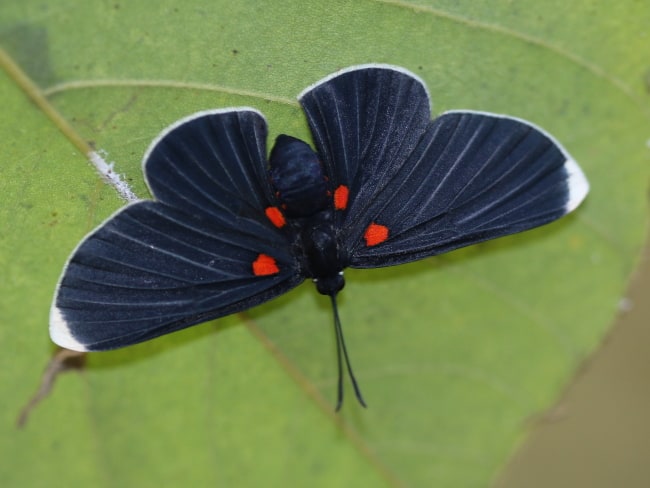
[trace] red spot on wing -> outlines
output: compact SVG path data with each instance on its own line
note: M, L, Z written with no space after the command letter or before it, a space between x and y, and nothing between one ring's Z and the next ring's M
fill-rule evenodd
M379 244L387 240L389 235L389 231L388 227L372 222L366 229L364 234L364 238L367 246L374 246Z
M349 191L348 187L344 185L340 185L335 191L333 201L334 199L334 208L337 210L343 210L347 208L348 201L349 195Z
M278 228L282 227L286 224L286 220L280 210L276 207L268 207L264 210L267 217L272 223L272 224Z
M256 260L252 264L253 274L256 276L264 276L273 275L279 273L279 269L276 262L274 258L269 256L265 254L259 254Z

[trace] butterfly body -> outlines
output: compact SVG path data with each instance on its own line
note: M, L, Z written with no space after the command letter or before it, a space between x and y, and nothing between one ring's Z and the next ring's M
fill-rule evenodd
M344 285L342 273L345 264L334 225L334 206L326 175L316 153L304 141L285 135L279 135L269 157L271 184L279 203L279 207L274 207L273 214L281 213L284 218L272 220L275 226L288 228L294 254L300 262L301 274L315 282L320 293L328 295L334 294L342 289Z

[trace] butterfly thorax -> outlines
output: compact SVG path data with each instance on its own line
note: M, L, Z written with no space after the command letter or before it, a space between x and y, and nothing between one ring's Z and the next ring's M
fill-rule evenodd
M328 295L333 295L343 288L342 264L333 223L333 213L327 179L317 155L305 142L287 135L279 135L270 156L270 177L283 214L298 225L293 226L300 231L295 245L296 253L302 256L302 264L305 274L314 280L320 293Z
M317 155L305 142L287 135L279 135L270 156L270 177L278 199L280 200L283 213L290 218L312 216L326 208L328 195L327 180Z

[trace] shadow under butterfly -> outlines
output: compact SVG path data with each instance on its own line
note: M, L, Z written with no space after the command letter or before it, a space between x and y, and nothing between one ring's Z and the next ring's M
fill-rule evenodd
M574 210L588 193L588 182L575 161L552 136L529 122L512 117L473 111L449 111L432 120L429 96L423 81L403 68L385 65L360 65L340 71L307 88L298 96L311 130L316 151L299 139L280 134L267 160L267 122L261 113L249 107L198 112L174 123L155 139L142 160L145 178L155 200L135 202L121 209L82 240L63 269L50 312L50 333L53 341L64 348L80 351L99 351L124 347L260 304L292 289L306 279L313 280L319 292L330 297L333 308L338 360L338 410L342 405L344 361L358 401L366 406L348 359L335 298L344 285L343 268L371 268L401 264L549 223Z

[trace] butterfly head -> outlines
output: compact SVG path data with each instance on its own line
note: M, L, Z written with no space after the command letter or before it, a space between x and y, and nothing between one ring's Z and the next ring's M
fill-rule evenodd
M318 278L313 279L319 293L330 296L335 295L344 287L345 283L342 271L337 273L326 276L322 276Z

